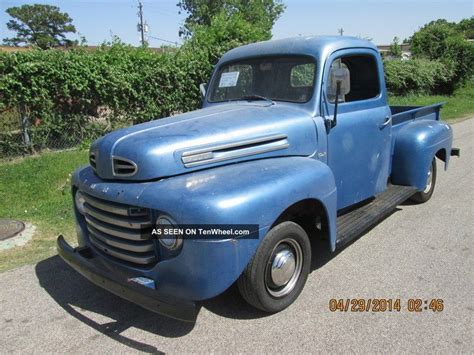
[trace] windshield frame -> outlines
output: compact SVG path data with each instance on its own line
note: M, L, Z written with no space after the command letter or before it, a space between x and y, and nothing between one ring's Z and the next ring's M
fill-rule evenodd
M269 101L278 102L283 102L304 105L309 103L314 98L317 82L318 73L319 69L318 64L318 60L313 56L305 54L288 54L282 53L280 54L269 54L254 56L242 57L237 59L224 62L218 65L213 72L211 80L208 86L208 89L206 95L206 102L210 104L219 104L231 102L246 101L253 101L244 98L240 98L225 100L211 100L211 94L219 78L219 74L224 67L254 60L276 59L283 58L301 58L308 59L308 63L302 63L305 64L314 64L314 73L311 92L306 101L284 100L280 98L266 97Z

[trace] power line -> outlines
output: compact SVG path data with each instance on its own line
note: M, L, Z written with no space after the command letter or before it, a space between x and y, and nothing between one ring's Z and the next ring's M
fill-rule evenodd
M176 46L178 46L178 42L177 41L173 41L158 37L149 35L148 32L149 31L147 23L144 20L143 8L143 4L141 0L138 0L138 5L139 13L138 11L139 20L138 29L141 35L141 43L143 47L146 44L146 39L151 38L152 39L158 40L163 42L172 44ZM145 40L145 32L147 36Z
M153 39L168 43L174 44L176 47L178 44L178 42L177 41L173 41L165 39L164 39L157 37L149 35L148 37Z
M143 2L143 4L147 6L147 12L149 12L159 14L163 14L163 13L171 15L177 15L179 10L173 11L160 7L159 9L155 8L152 7L159 4L153 3Z

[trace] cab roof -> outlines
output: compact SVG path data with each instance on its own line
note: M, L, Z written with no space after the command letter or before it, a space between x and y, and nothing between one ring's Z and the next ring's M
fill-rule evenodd
M253 57L279 55L304 55L313 57L317 59L323 58L336 50L350 48L368 48L377 50L376 46L371 42L354 37L344 36L301 36L297 37L275 40L264 41L238 47L229 51L220 59L219 64L225 62L234 61L245 58Z

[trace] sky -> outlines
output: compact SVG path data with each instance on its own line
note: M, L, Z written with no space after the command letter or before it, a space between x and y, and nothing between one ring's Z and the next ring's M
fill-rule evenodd
M341 27L346 35L350 35L371 38L375 44L389 44L395 36L403 39L408 37L421 26L430 21L443 17L449 21L457 21L474 15L474 0L319 0L283 0L287 8L273 28L273 39L304 35L336 35ZM112 36L118 36L122 41L134 45L139 45L139 34L137 30L138 15L137 0L7 0L0 0L0 40L13 34L7 30L6 23L10 17L4 12L7 8L29 3L38 3L54 5L59 7L70 15L79 34L85 37L89 45L96 45L111 40ZM176 4L179 0L142 0L145 19L149 27L149 43L153 48L168 43L155 38L180 43L178 31L185 18L185 14L179 14ZM73 39L79 37L72 34Z

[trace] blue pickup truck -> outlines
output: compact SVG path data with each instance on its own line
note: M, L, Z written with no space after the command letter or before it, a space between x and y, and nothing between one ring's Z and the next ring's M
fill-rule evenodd
M71 182L79 246L73 248L60 235L57 242L59 255L77 271L94 283L149 310L182 320L195 321L198 302L218 295L236 282L244 299L253 306L267 312L277 312L289 306L302 291L310 271L313 238L327 239L327 248L334 252L389 215L397 205L409 199L416 203L428 202L435 188L437 157L447 167L450 156L459 155L459 149L452 148L453 130L440 119L441 104L424 107L388 106L382 61L376 47L366 40L342 37L302 37L251 44L231 50L219 60L208 85L202 86L203 102L201 109L115 131L97 140L90 148L90 164L75 171ZM243 238L234 234L213 238L188 238L183 235L182 226L253 226ZM175 231L160 237L167 230Z

